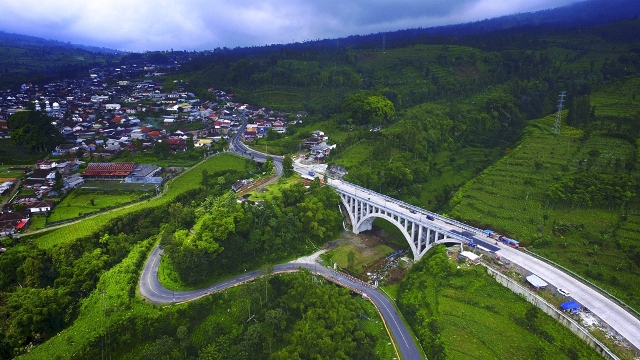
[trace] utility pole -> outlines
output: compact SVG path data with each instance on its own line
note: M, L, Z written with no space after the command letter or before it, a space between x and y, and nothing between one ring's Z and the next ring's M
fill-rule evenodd
M559 135L560 131L561 119L562 115L561 114L563 106L565 94L566 94L566 91L561 91L559 97L556 116L554 124L552 129L552 133L555 135Z
M382 50L383 53L385 53L386 49L386 35L383 35Z

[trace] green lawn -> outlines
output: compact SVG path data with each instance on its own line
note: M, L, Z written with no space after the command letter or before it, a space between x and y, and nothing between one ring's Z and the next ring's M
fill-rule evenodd
M352 271L353 275L360 275L363 271L365 267L374 263L378 260L395 252L392 248L386 245L377 245L376 247L363 250L353 245L347 243L343 243L338 247L329 251L323 255L323 259L330 259L331 262L337 263L340 268L349 270L349 253L353 251L354 259Z
M136 192L110 191L95 191L78 189L74 189L58 204L53 208L47 222L53 222L75 218L88 213L93 213L101 211L121 205L130 203L139 199L146 193Z
M250 194L249 200L255 201L266 200L272 200L281 196L282 189L289 187L295 183L302 182L302 179L299 175L295 174L288 178L282 177L277 181L260 189L252 190Z

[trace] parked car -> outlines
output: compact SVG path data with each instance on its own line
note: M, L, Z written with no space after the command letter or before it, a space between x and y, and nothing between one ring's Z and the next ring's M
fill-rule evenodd
M560 294L566 297L569 297L570 295L571 294L567 291L561 288L559 288L558 287L557 292Z
M416 214L416 211L412 209L409 211L413 214Z
M434 221L435 219L433 216L429 215L427 215L426 218L431 221Z

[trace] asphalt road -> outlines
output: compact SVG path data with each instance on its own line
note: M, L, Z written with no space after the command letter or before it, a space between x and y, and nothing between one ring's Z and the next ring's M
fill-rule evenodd
M575 279L570 275L560 270L545 262L516 249L500 243L499 245L500 249L496 254L528 270L557 288L561 288L568 291L571 298L587 308L594 314L604 321L612 328L628 341L633 344L636 348L640 348L640 320L639 320L619 305L592 288Z
M395 308L388 298L378 291L365 284L346 275L322 266L313 264L293 262L274 266L273 273L297 271L301 268L305 268L322 276L328 280L361 294L365 294L373 302L380 312L389 330L392 334L401 357L406 360L413 360L422 359L421 355L406 326ZM182 302L194 300L248 281L252 280L261 275L260 271L250 271L211 286L197 290L189 291L172 291L165 288L158 281L158 270L162 251L157 245L146 262L139 281L139 290L141 295L152 303L159 304L165 304Z
M500 243L496 246L479 230L453 220L437 215L433 221L426 220L427 211L397 202L385 196L366 189L355 187L348 183L338 180L330 180L330 185L365 199L369 199L391 210L402 213L406 217L415 221L427 223L455 234L459 234L468 238L480 239L484 237L488 241L480 244L504 258L535 274L557 288L562 288L570 292L572 298L590 310L617 332L636 347L640 349L640 321L625 309L589 286L575 279L570 275L559 269L547 263L521 251Z
M282 176L283 172L282 163L283 157L274 155L270 155L255 151L246 146L242 141L240 141L241 136L246 128L247 122L246 117L243 117L243 123L242 125L231 140L230 143L229 151L244 157L253 159L260 162L264 162L269 155L273 158L273 163L276 170L276 177L264 185L275 181Z

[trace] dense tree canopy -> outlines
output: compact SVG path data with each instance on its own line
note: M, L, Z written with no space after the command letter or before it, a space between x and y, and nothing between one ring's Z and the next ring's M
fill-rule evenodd
M343 103L343 112L345 116L356 124L362 125L371 124L377 125L380 124L385 124L395 115L395 108L393 103L386 97L369 91L359 91L346 98Z
M58 130L52 123L52 119L42 112L38 111L19 111L8 118L8 126L11 132L11 139L13 143L19 146L23 146L26 150L31 152L40 151L51 151L64 140Z
M315 181L309 190L298 183L282 190L282 195L273 201L266 201L260 205L247 202L238 205L236 194L231 191L220 197L209 196L199 207L193 229L179 228L171 233L174 228L169 228L164 232L162 244L167 258L176 270L182 281L191 285L200 284L222 274L252 268L299 252L305 249L309 242L321 243L330 240L340 228L341 217L337 207L339 199L330 187L320 187L319 181Z

